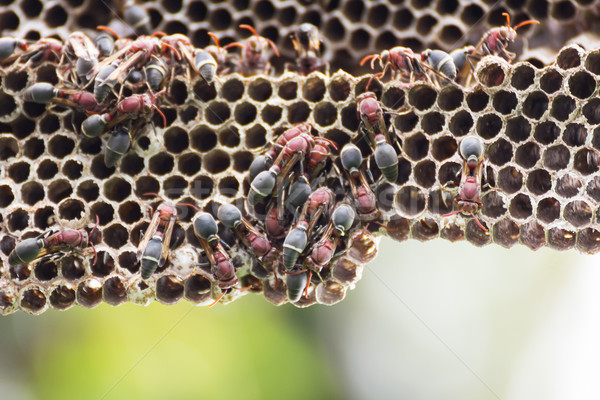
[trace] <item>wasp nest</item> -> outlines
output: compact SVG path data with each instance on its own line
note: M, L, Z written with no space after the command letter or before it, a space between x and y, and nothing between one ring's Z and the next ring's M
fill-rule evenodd
M201 49L159 39L155 57L144 59L142 81L120 69L105 94L110 102L91 100L103 84L87 83L87 67L39 48L22 58L15 40L16 58L0 67L0 158L5 164L0 182L2 233L0 237L0 312L5 315L19 309L38 315L50 307L63 310L77 304L92 308L104 301L110 304L189 301L200 304L233 300L247 292L259 292L276 305L289 301L300 307L340 302L361 277L363 266L377 255L377 236L384 233L396 240L444 238L451 241L466 240L478 246L494 243L509 247L520 242L534 250L544 246L594 253L600 249L597 213L600 196L599 154L600 146L600 101L596 100L600 53L575 45L562 48L552 63L540 69L528 62L512 64L497 56L482 57L467 88L434 76L422 81L382 83L371 76L356 77L342 71L332 74L287 72L279 76L221 72L216 79L203 72ZM233 35L240 23L256 23L261 33L286 47L278 25L267 29L274 16L285 26L308 20L322 26L333 66L357 62L368 46L390 47L398 42L378 29L391 23L374 11L354 14L356 9L394 8L393 21L422 19L428 4L394 5L351 1L293 7L293 3L264 1L206 4L202 2L145 4L150 16L148 27L189 34L193 42L208 39L206 28ZM66 14L59 2L49 10L12 4L1 18L14 20L14 30L27 31L19 22L43 18L48 26L68 38L70 26L100 24L89 3L73 4L77 12ZM444 37L450 8L463 10L456 22L461 33L477 21L463 16L476 10L460 3L440 2L432 25L444 23L430 35L420 30L418 21L404 26L419 33L415 51ZM150 77L155 59L171 66L175 60L188 66L165 72L157 87ZM353 18L367 21L351 25L367 33L362 41L343 28ZM531 11L551 8L544 2L528 2L532 17L558 19L553 13L539 16ZM381 107L381 121L369 127L373 103ZM114 137L133 139L131 148L115 144ZM576 17L591 4L572 5ZM185 25L176 21L185 11L192 21ZM309 189L295 192L293 184L304 182ZM329 204L317 212L304 204ZM278 235L268 225L283 222ZM332 8L326 16L318 11L320 7ZM127 56L118 56L119 65L126 64ZM487 5L474 5L485 14Z

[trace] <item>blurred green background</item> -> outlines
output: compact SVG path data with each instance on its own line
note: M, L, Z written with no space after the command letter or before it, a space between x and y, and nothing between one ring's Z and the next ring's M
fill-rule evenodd
M377 260L365 268L363 278L343 302L332 307L316 306L299 310L290 305L275 307L259 296L250 294L227 306L218 305L210 309L182 302L175 306L152 305L146 308L125 304L115 308L104 304L92 310L75 307L65 312L49 311L36 318L20 312L0 319L0 399L298 399L303 398L348 399L396 398L403 399L599 399L600 389L597 377L600 370L600 301L598 257L544 249L534 252L520 245L508 250L492 245L480 249L466 243L450 243L443 240L398 243L383 238Z

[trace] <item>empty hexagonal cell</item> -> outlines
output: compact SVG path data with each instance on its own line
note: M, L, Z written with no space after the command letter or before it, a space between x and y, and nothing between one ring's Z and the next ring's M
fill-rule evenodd
M563 134L563 139L566 144L573 147L584 145L587 137L587 130L585 126L581 124L576 124L572 123L567 126Z
M482 207L482 214L483 214L492 218L497 218L504 215L506 213L506 209L504 203L504 199L502 195L496 191L492 191L485 194L481 197Z
M314 113L314 119L317 124L321 126L327 126L331 125L336 122L337 116L337 110L335 106L331 103L327 102L321 102L315 106L313 113Z
M125 251L120 253L118 259L119 267L130 272L134 274L138 273L140 268L140 262L135 252L129 251Z
M403 149L404 152L407 156L416 161L420 160L426 156L428 152L429 148L429 142L426 136L421 133L418 133L406 138L404 142Z
M278 91L278 96L284 100L293 100L297 98L298 88L298 84L293 81L285 81L280 84Z
M65 310L73 306L75 301L75 291L72 287L65 285L60 285L53 288L49 297L50 306L58 310Z
M301 102L294 103L289 106L287 112L287 118L288 122L292 124L296 124L301 122L305 122L308 118L311 110L309 106L306 102L301 101Z
M439 161L442 161L453 156L456 152L458 146L456 141L453 137L449 136L445 136L434 140L432 144L432 154L435 159Z
M540 88L547 93L551 94L557 91L561 88L562 84L562 76L558 70L552 69L548 69L540 79Z
M427 241L435 238L439 236L439 227L437 223L432 218L426 218L415 222L411 228L411 233L413 238L422 241Z
M191 184L190 193L196 198L200 200L204 200L211 196L214 187L214 183L212 179L207 176L202 175L195 177Z
M574 99L568 96L564 95L559 95L553 100L550 113L553 117L560 121L565 121L569 118L571 114L576 108L576 104Z
M600 233L598 230L590 228L586 228L579 231L577 235L576 241L576 245L579 250L585 253L594 254L600 251Z
M535 70L530 66L526 64L522 64L515 68L514 67L513 73L511 79L511 86L518 90L525 90L529 87L534 83L535 74Z
M412 186L405 186L397 192L394 203L396 210L398 210L401 215L408 217L412 217L421 213L426 208L426 199L424 193L419 188Z
M77 280L83 277L85 273L85 268L83 262L78 258L72 255L62 258L60 263L62 276L68 280Z
M543 194L547 192L551 189L552 185L551 177L547 170L542 169L538 169L529 173L527 176L527 187L530 192L534 194L539 195Z
M556 192L561 196L565 198L569 198L574 196L578 194L582 184L581 180L573 174L568 173L564 175L557 180L556 185Z
M29 163L25 162L17 162L11 164L8 168L8 176L16 183L22 183L26 181L29 176L30 172L30 168Z
M351 89L350 82L345 75L336 75L329 82L329 86L328 88L329 94L332 100L338 102L344 101L350 93ZM392 89L390 88L388 92Z
M436 181L436 168L435 163L429 160L425 160L418 163L414 168L413 172L415 181L422 187L427 188L431 187Z
M121 202L128 197L131 193L132 188L130 183L125 180L121 178L116 177L112 178L104 183L103 191L105 196L109 199L117 202Z
M536 91L529 94L523 103L523 107L522 110L524 115L534 120L539 120L544 114L548 108L549 100L546 94L540 91Z
M550 147L545 151L543 159L544 159L544 164L548 169L558 170L566 168L569 162L570 156L570 151L566 146L562 145L557 145Z
M524 194L517 194L511 201L509 208L509 211L512 217L519 219L525 219L532 215L532 206L530 198Z
M237 105L234 111L234 117L237 123L241 125L246 125L252 122L256 119L257 111L256 107L252 104L248 102L244 102Z
M550 223L559 218L560 214L560 202L556 199L552 197L548 197L543 199L538 202L536 214L537 218L541 221L545 223Z
M60 203L58 209L58 215L62 221L76 221L80 220L85 217L86 210L85 205L81 201L77 199L67 198Z
M589 182L586 188L586 191L588 195L592 198L597 201L600 201L600 177L596 176L589 181Z
M91 265L93 275L99 277L104 277L108 275L115 270L115 261L109 253L105 251L101 251L97 253L97 258L96 263ZM110 232L106 232L106 228L103 232L104 239L106 242L107 236ZM119 232L119 236L121 236L122 241L122 233L124 232ZM119 228L116 228L115 231L118 231Z
M440 233L440 237L447 240L451 242L455 242L464 240L464 232L462 228L458 225L453 222L445 225L442 229Z
M443 215L450 214L453 210L454 203L454 199L449 191L443 189L430 192L428 200L428 210L433 213Z
M530 136L531 132L531 124L525 118L521 116L517 116L508 120L506 126L506 135L514 142L518 142L526 140Z
M560 250L567 250L572 248L575 244L576 237L575 232L565 229L555 227L548 230L547 234L547 238L548 246L555 249Z
M184 287L184 295L185 299L189 301L194 303L198 303L203 302L207 300L211 297L211 282L207 278L202 275L197 274L192 276L186 280Z
M424 115L421 120L421 128L428 134L434 134L439 132L443 129L445 121L443 114L436 112L431 112Z
M430 108L434 105L437 98L437 94L435 90L429 86L425 85L418 85L411 88L408 94L408 100L411 105L417 109L422 111Z
M114 215L114 210L111 205L101 201L98 201L92 205L91 210L92 215L98 215L100 225L105 225L109 223L113 219ZM145 190L143 193L147 193Z
M495 224L493 228L493 241L498 244L506 248L510 248L517 243L520 235L520 230L518 225L512 220L508 218L505 218Z
M312 76L307 79L304 83L302 89L302 97L306 100L310 102L318 102L322 100L325 94L326 90L326 86L324 80L319 76Z
M585 148L580 150L575 154L574 159L574 168L578 171L584 175L588 175L597 172L600 161L600 155L594 150Z
M86 201L89 202L93 201L97 199L99 195L99 189L96 183L92 180L88 180L83 182L78 185L77 190L77 195Z
M58 265L53 261L48 259L44 259L39 263L34 266L34 273L36 278L41 281L48 281L53 279L58 276Z
M216 98L217 94L214 84L208 85L203 79L199 79L194 86L193 90L196 97L202 102L206 103Z
M565 207L563 213L563 217L571 224L576 227L581 227L590 223L592 216L592 210L590 206L587 202L580 200L576 200L568 203Z
M587 98L592 95L596 88L596 82L592 75L585 71L579 71L570 77L568 81L568 87L571 94L572 95L578 98L583 99Z
M523 176L520 171L513 167L509 166L504 168L499 171L498 176L497 185L506 193L511 194L519 191L522 186L523 182Z
M475 219L470 219L467 223L465 229L465 239L471 243L475 245L480 247L490 243L491 237L484 221L479 221ZM482 229L483 226L486 229Z
M114 167L110 168L107 167L104 162L104 155L98 155L93 158L91 168L92 175L97 178L102 180L108 178L113 173L115 169Z
M191 143L191 147L201 152L205 152L209 151L215 147L217 143L217 136L215 132L210 128L204 125L200 125L191 130L190 135Z
M184 291L184 286L182 280L174 276L164 276L159 278L156 284L156 296L158 301L164 304L176 304L183 297Z
M515 161L521 166L525 168L532 168L537 162L540 158L541 154L540 151L540 147L534 142L530 142L518 147L515 154Z
M176 153L180 153L186 149L187 149L189 143L189 139L186 131L179 127L171 127L165 131L163 136L164 140L165 146L169 152Z
M485 91L481 90L475 90L467 95L467 104L471 110L471 111L475 112L479 112L483 110L487 107L489 100L489 95Z
M500 139L490 145L487 150L487 156L489 161L496 165L501 166L508 162L512 159L513 151L513 146L507 141L503 139Z
M488 64L478 69L477 77L480 83L485 86L490 87L501 86L505 79L506 74L503 68L498 64L493 62L489 62Z
M590 52L587 57L585 62L585 66L586 70L596 75L600 75L600 51L596 50L591 52Z
M37 174L39 179L45 180L52 179L58 172L58 167L54 161L45 159L41 161L37 169ZM9 174L15 181L15 177L12 177L10 173L13 168L9 168ZM26 178L29 173L29 165L26 168L27 173ZM15 166L19 166L19 163L16 163ZM22 173L26 169L23 169Z
M79 284L77 290L77 303L85 307L90 308L96 307L102 300L102 287L101 283L96 279L92 278L84 281Z
M544 228L540 224L533 220L528 222L521 226L520 237L520 242L533 250L536 250L546 245L546 238Z
M16 231L25 229L29 224L29 214L26 210L22 209L16 209L10 213L7 219L8 225L10 231Z
M461 105L464 98L463 90L456 86L447 86L440 91L437 102L440 108L445 111L452 111L456 109ZM472 92L468 97L472 96Z
M517 97L515 93L505 90L501 90L494 94L493 101L493 106L495 110L503 114L509 114L513 112L516 107L518 103Z
M399 131L404 132L409 132L413 130L419 121L419 118L412 112L400 115L395 119L395 126ZM344 122L344 114L342 114L342 122ZM356 120L356 124L358 127L358 120ZM344 124L345 128L349 128L349 127ZM354 116L356 115L356 112L353 112Z
M33 314L37 314L43 312L47 307L47 299L44 293L41 288L34 286L30 286L21 291L20 297L21 299L20 303L21 309L26 312Z
M29 278L31 274L31 264L18 264L16 265L11 265L9 268L9 275L11 280L16 280L21 281L25 280Z
M499 133L502 128L502 119L498 115L489 113L482 116L477 120L476 128L477 132L482 138L486 139L490 139L494 137Z
M21 188L21 197L25 203L29 205L33 205L40 201L44 199L44 191L43 186L38 182L32 181L24 184Z
M594 98L585 103L582 109L583 114L586 118L588 123L594 125L600 123L600 99Z
M127 229L120 224L116 223L108 227L103 230L104 243L113 248L118 249L126 244L128 240L129 235Z
M214 125L218 125L222 124L230 118L231 114L230 108L227 103L218 101L214 101L209 103L205 110L205 118L207 122Z
M23 150L23 154L27 157L31 159L35 159L44 153L45 149L44 141L39 138L31 138L24 143ZM12 154L9 152L14 152L13 155L15 155L18 150L18 143L11 139L7 141L0 139L0 150L7 148L8 143L9 154ZM2 158L2 151L0 151L0 158ZM16 143L17 147L12 147Z
M540 144L547 145L555 141L558 137L560 133L560 129L554 122L548 121L540 123L535 127L534 137Z
M116 306L126 301L127 299L127 291L120 277L116 276L108 279L104 282L103 287L103 297L105 302L111 305Z
M564 70L577 67L581 64L582 49L577 45L574 45L563 48L557 56L556 63L558 67Z

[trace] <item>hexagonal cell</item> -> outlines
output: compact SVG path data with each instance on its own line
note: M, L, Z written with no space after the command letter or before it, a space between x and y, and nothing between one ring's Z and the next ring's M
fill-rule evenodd
M574 99L568 96L564 95L559 95L553 100L550 112L551 116L560 121L564 121L568 120L571 114L576 108L576 103Z
M159 175L165 175L169 173L173 170L174 166L174 160L173 156L169 153L165 152L160 152L149 159L149 169L152 174ZM121 186L126 186L122 183ZM126 182L123 180L120 181L122 182Z
M58 310L65 310L73 306L76 299L75 290L69 286L65 285L59 285L53 289L49 297L50 306Z
M270 125L274 125L276 123L281 119L282 113L282 108L278 106L270 105L265 105L261 113L261 117L263 121Z
M552 185L551 176L547 171L542 169L538 169L529 173L527 177L527 187L530 192L536 195L541 195L547 192L551 189Z
M546 245L546 239L545 232L543 228L540 224L533 220L521 226L520 239L521 243L533 250L536 250Z
M44 199L44 191L43 186L38 182L32 181L24 184L21 188L21 197L25 203L29 205L33 205L40 201Z
M332 268L332 275L335 280L343 284L353 284L357 282L362 276L362 267L358 264L354 262L347 258L342 257L333 263Z
M481 229L486 225L484 221L479 221L475 219L471 219L466 223L465 234L465 239L476 246L480 247L486 245L491 242L491 237L489 232L486 227L486 229Z
M429 148L429 142L426 136L421 133L418 133L406 138L404 142L403 149L406 155L415 161L418 161L422 159L427 156Z
M492 231L493 233L493 241L498 244L506 248L510 248L511 247L518 242L520 234L519 226L512 220L508 218L505 218L495 224Z
M327 102L321 102L314 107L313 113L314 119L317 124L321 126L328 126L333 124L337 119L337 110L335 106L331 103Z
M398 215L393 215L387 225L385 232L389 237L397 241L404 241L408 239L410 230L410 224L409 220Z
M16 231L23 230L27 228L29 224L29 214L26 210L22 209L17 209L10 213L7 219L8 225L9 230L13 232Z
M307 102L300 101L302 102L297 102L290 105L287 110L287 119L290 124L295 124L307 121L311 110Z
M600 177L596 176L591 179L588 184L586 188L586 191L589 196L596 201L600 201Z
M184 286L182 280L174 276L164 276L159 278L156 284L156 296L158 301L164 304L170 305L171 304L175 304L180 301L183 296L184 292Z
M458 146L456 141L453 137L449 136L444 136L433 141L431 151L434 158L439 161L442 161L453 156L456 152Z
M476 126L477 133L484 139L490 139L496 136L501 130L503 125L502 120L498 115L489 113L482 116L478 118Z
M284 100L295 100L298 96L298 84L293 81L285 81L280 84L278 91L278 96Z
M590 228L586 228L579 231L577 235L576 241L576 245L579 250L585 253L590 254L594 254L600 251L600 233L598 230Z
M419 118L412 112L406 114L400 115L395 119L395 127L402 132L411 132L415 127L419 121ZM357 130L355 129L351 129L345 124L343 125L350 130ZM354 117L357 113L352 109ZM342 115L342 123L344 123L344 115ZM358 119L356 124L358 128Z
M326 86L324 81L321 76L312 76L305 80L302 89L302 97L306 100L310 102L317 102L322 101L326 92Z
M287 299L287 294L285 285L279 284L275 287L271 286L271 284L267 279L263 283L263 294L266 300L267 300L275 305L280 305L284 303Z
M514 193L520 190L522 186L523 182L523 176L520 171L513 167L509 166L504 168L499 171L497 185L501 188L503 192L510 194Z
M436 167L435 163L429 160L425 160L418 163L414 168L413 173L415 181L422 187L427 188L431 187L436 181Z
M58 276L58 265L51 260L45 259L39 263L34 266L34 273L36 278L41 281L48 281L53 279Z
M435 90L429 86L425 85L417 85L410 89L408 94L408 98L409 104L419 110L423 111L428 109L432 107L435 103L437 96L437 94Z
M530 198L524 194L517 194L511 201L509 208L509 211L512 216L517 219L526 219L532 215L532 206Z
M96 263L91 265L92 273L95 276L100 277L104 277L108 275L114 271L115 267L115 262L112 256L106 251L99 251L97 254L97 258ZM104 233L104 239L106 242L106 233Z
M17 140L11 137L0 137L0 160L4 161L16 156L19 150L19 146Z
M540 120L548 108L549 102L548 96L544 92L538 91L534 91L528 95L523 104L522 110L524 115L534 120Z
M21 309L26 312L33 314L37 314L43 312L47 307L47 298L42 289L35 286L29 286L22 291L20 295L21 300L20 303Z
M600 51L596 50L591 52L590 52L587 57L585 63L585 69L592 73L596 75L600 75Z
M547 238L548 246L557 250L567 250L572 248L575 244L576 237L575 232L570 231L565 229L555 227L548 230L547 234Z
M349 242L347 255L360 263L364 264L369 262L373 260L377 255L377 245L373 236L370 233L366 232L357 234L351 237Z
M582 186L582 182L578 177L573 174L565 174L557 180L556 185L556 192L561 196L565 198L569 198L578 195L579 191Z
M451 242L455 242L464 240L464 231L460 226L455 223L450 223L443 227L440 234L441 238L448 240Z
M221 88L221 96L230 102L235 102L242 98L245 88L243 82L237 78L234 77L224 82Z
M394 203L396 210L398 210L401 215L408 217L413 217L420 214L426 208L426 199L424 193L419 188L412 186L405 186L397 192Z
M543 156L544 164L547 168L554 170L560 170L566 168L569 162L570 156L570 151L566 146L562 145L557 145L550 147L545 151Z
M502 85L506 77L506 73L500 64L495 62L487 62L484 66L477 69L477 78L480 83L485 86L490 87L494 87Z
M556 58L556 63L559 68L565 70L577 67L581 64L582 50L578 45L574 45L563 48Z
M531 131L531 125L528 120L521 116L517 116L508 120L506 126L506 135L514 142L520 142L525 140L530 137Z
M502 114L509 114L513 112L516 107L518 103L517 97L515 93L505 90L501 90L494 94L493 101L493 105L494 109Z
M257 111L256 107L252 104L248 102L242 102L235 107L234 114L235 121L241 125L245 125L249 124L255 120L257 115Z
M210 288L211 290L211 282L205 277L201 275L197 274L192 276L186 280L184 287L184 295L185 299L191 302L196 303L200 303L210 299L211 295Z
M351 88L349 80L343 75L335 75L329 82L328 92L330 96L333 101L338 102L344 101L348 96L350 94ZM386 94L390 92L394 88L391 88L386 91L382 98L382 102L386 98ZM404 92L400 90L403 98ZM389 106L385 101L384 102L385 106Z
M137 274L140 269L140 263L137 257L136 253L130 251L120 252L118 259L119 267L133 274Z
M537 162L541 158L540 147L536 143L532 142L527 143L518 147L515 154L515 161L521 166L525 168L532 168Z
M460 107L464 98L463 90L458 87L454 86L445 86L440 92L438 96L438 105L442 110L447 111L452 111ZM473 94L474 93L470 93L467 98L467 103L469 103L469 98L472 98ZM485 102L487 103L487 98Z
M596 88L596 82L592 75L587 72L583 71L579 71L570 77L568 83L568 87L571 94L576 97L581 99L585 99L592 95Z
M585 103L582 109L583 114L586 118L588 123L594 125L600 123L600 99L594 98Z
M555 141L558 137L560 133L560 129L554 122L548 121L540 123L535 127L534 137L540 144L547 145Z
M481 197L482 207L482 214L489 217L493 218L497 218L505 214L507 210L506 210L503 196L499 193L495 191L490 191L492 192L487 193Z
M536 215L539 220L545 223L550 223L557 219L560 215L560 203L557 199L550 197L543 199L539 201L537 208Z
M415 222L411 228L411 233L413 238L424 242L435 238L439 236L439 232L440 230L438 225L432 218L426 218Z
M474 112L479 112L483 110L487 107L489 100L489 95L485 91L481 90L475 90L468 94L466 99L468 107Z
M190 193L196 198L200 200L204 200L211 196L212 192L214 188L214 180L207 176L202 175L195 177L190 186Z
M591 222L592 214L592 210L590 206L587 202L580 200L576 200L568 203L565 207L563 213L563 217L570 223L575 227L581 227L586 225Z
M489 161L494 164L501 166L508 162L512 159L513 151L513 146L507 141L503 139L500 139L490 145L487 150L487 156Z
M82 278L85 273L85 269L84 265L81 260L76 257L71 255L63 258L60 263L61 267L61 274L65 279L74 281Z
M600 156L596 151L589 149L585 148L580 150L575 154L574 159L574 168L578 171L584 175L588 175L594 173L598 171L598 167L600 163Z
M421 127L425 133L431 135L440 132L443 128L445 123L445 119L442 113L436 112L431 112L422 116L421 123Z
M557 70L553 69L547 69L540 79L540 88L547 93L551 94L561 89L562 83L562 75Z
M101 303L102 299L102 285L97 279L91 278L82 282L78 285L77 292L77 303L85 307L90 308L95 307Z
M511 80L511 86L518 90L525 90L529 87L534 83L535 74L535 70L531 66L527 64L522 64L513 69Z

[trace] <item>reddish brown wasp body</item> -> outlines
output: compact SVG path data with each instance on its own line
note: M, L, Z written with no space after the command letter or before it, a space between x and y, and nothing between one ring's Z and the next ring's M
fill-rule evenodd
M480 228L487 232L487 229L483 226L475 215L481 206L480 195L483 173L484 145L479 138L474 136L465 138L461 143L459 149L460 155L464 158L461 180L459 186L458 197L454 200L457 204L458 210L442 216L446 217L461 213L469 214L473 217Z
M165 89L155 94L146 93L140 94L132 95L124 99L118 104L117 109L118 113L123 117L131 116L134 117L149 113L152 109L156 110L163 119L164 127L166 127L167 123L165 116L156 104L158 97L164 93ZM117 122L121 122L125 118L119 118Z
M492 28L484 35L472 54L476 56L494 55L498 55L510 61L514 60L515 54L507 51L506 48L509 44L515 41L517 37L517 29L523 26L531 24L539 24L539 21L533 20L529 20L521 22L516 27L511 27L510 22L510 17L508 13L502 13L502 15L506 17L507 22L507 26Z
M245 76L250 76L258 74L269 74L271 67L269 60L268 47L272 48L277 57L280 57L279 52L274 42L259 35L253 27L248 25L242 24L240 28L249 30L254 35L246 40L244 44L234 43L225 46L226 49L230 47L239 47L242 49L238 67L238 72Z

